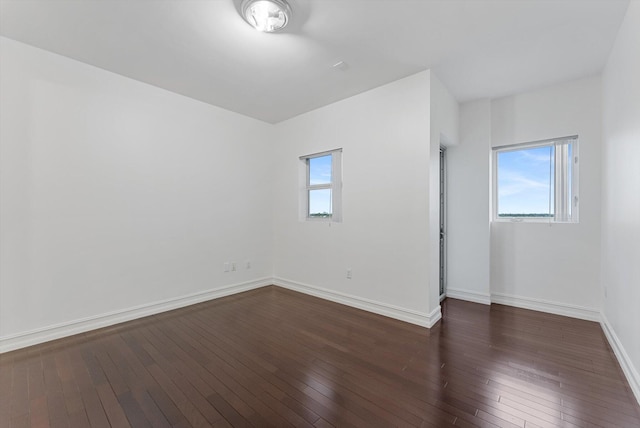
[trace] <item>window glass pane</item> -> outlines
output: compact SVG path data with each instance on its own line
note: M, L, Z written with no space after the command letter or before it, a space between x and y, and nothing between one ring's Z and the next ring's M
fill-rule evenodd
M554 217L554 180L555 176L554 145L501 152L497 152L498 217Z
M332 217L331 189L320 189L316 190L309 190L309 217L322 218Z
M327 155L325 156L317 157L309 159L309 184L311 185L330 184L332 179L332 155Z

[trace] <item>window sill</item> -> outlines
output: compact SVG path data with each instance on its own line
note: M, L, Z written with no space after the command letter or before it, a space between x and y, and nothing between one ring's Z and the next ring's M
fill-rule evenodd
M306 216L305 221L316 222L331 222L334 220L330 217L307 217Z
M499 218L497 219L493 219L492 222L497 223L517 223L550 224L577 224L580 222L571 220L569 221L557 221L552 219L544 218Z

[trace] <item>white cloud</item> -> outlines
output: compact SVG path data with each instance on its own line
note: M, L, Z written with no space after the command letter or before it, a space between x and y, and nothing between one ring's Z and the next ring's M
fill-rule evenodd
M506 197L514 195L531 193L533 191L547 190L550 186L548 181L539 181L524 176L517 172L506 170L501 170L499 180L499 195L502 197Z

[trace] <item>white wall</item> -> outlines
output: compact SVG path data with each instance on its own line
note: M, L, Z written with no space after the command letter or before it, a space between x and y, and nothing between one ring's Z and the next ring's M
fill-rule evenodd
M435 73L430 72L431 104L431 111L430 109L431 120L430 124L431 128L432 141L436 143L437 147L455 145L459 144L459 104Z
M590 78L492 101L484 100L461 106L459 128L456 102L431 72L423 72L272 126L6 39L1 39L0 104L1 205L0 340L16 338L40 330L188 296L205 299L237 283L229 292L263 284L274 275L278 284L427 326L439 318L437 295L437 152L440 142L448 145L449 211L449 289L471 300L486 302L490 281L494 301L546 309L569 309L570 315L589 317L600 306L600 79ZM556 225L499 223L489 229L489 147L575 134L581 137L581 224ZM343 147L344 217L343 223L301 222L298 217L300 155ZM613 311L625 295L625 278L620 277L618 241L613 239L603 250L603 283L614 293L606 313L636 356L638 343L629 338L639 323ZM617 183L637 178L637 168L616 169L620 152L606 149L605 217L614 236L620 233L619 221ZM614 83L629 65L615 52L609 65L606 93L611 111L622 88ZM607 148L628 144L628 123L610 113ZM237 261L238 272L223 273L223 261ZM618 50L631 50L628 35L620 38ZM638 106L629 94L628 113ZM346 279L346 268L353 270L353 279Z
M490 304L490 200L489 196L490 176L491 128L491 101L486 99L463 104L460 109L460 144L447 147L446 157L447 207L447 255L448 261L447 296L486 304Z
M27 333L120 312L142 305L200 293L210 293L232 284L257 285L253 281L272 277L272 202L270 125L6 39L2 37L0 72L1 210L0 339L30 340ZM238 272L223 273L223 261L238 261ZM252 261L250 270L245 269L245 260Z
M551 311L591 319L599 319L600 235L600 187L601 107L601 78L595 77L570 82L544 89L503 98L492 101L491 118L492 145L497 146L541 140L573 135L579 135L580 181L580 224L560 224L493 222L491 226L491 289L493 301Z
M603 75L603 141L602 160L603 164L602 209L602 283L603 312L605 317L605 328L614 342L614 347L637 398L640 402L640 101L640 86L638 82L640 74L640 2L631 2Z
M493 100L481 100L462 105L460 119L460 144L447 148L448 183L448 295L482 303L496 302L590 319L599 319L600 196L601 82L598 76L565 83L547 88ZM490 156L492 146L529 142L579 134L580 140L580 224L563 224L490 222L491 184Z
M275 125L278 136L275 151L278 167L275 171L275 242L274 269L278 284L390 315L416 323L426 325L433 319L429 317L429 234L428 227L429 205L430 97L430 72L422 72ZM300 156L343 147L343 223L298 221L298 209ZM352 268L352 279L346 279L346 268Z
M430 154L442 139L457 140L457 103L428 70L293 119L275 127L7 39L3 38L1 79L2 233L0 292L0 350L11 349L266 284L274 277L284 286L312 285L316 294L326 288L326 297L422 325L432 325L440 316L437 294L437 273L429 268L437 254L430 249L433 214L429 207ZM343 147L344 183L344 223L299 222L297 215L299 155ZM223 273L224 261L236 261L238 271ZM346 280L346 268L353 269L353 279ZM438 94L430 96L432 83Z

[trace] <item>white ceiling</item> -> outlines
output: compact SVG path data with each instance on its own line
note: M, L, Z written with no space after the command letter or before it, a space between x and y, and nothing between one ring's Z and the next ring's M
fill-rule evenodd
M266 34L253 30L237 13L239 0L0 0L0 34L135 79L258 119L274 123L426 69L432 69L460 102L483 97L497 97L599 73L603 68L630 0L290 0L294 15L284 33ZM349 66L343 71L331 66L344 60Z

